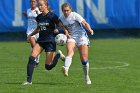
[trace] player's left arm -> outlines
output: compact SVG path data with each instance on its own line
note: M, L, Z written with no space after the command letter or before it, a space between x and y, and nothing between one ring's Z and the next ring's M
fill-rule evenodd
M55 34L59 33L59 29L58 31L57 26L55 26L54 32Z
M94 32L91 28L89 24L84 20L80 23L82 23L82 25L86 27L86 28L91 34L92 36L94 33Z

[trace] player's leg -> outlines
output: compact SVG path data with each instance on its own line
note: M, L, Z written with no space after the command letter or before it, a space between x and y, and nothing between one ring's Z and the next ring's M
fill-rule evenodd
M40 56L39 54L36 58L36 68L39 64ZM34 38L35 36L35 42L36 44L38 37L39 39L39 33L35 34Z
M88 55L88 46L86 45L82 45L78 47L80 55L80 57L82 64L83 69L85 77L85 80L87 84L91 84L91 81L89 75L89 68Z
M31 47L33 48L35 46L36 42L36 40L34 36L31 36L30 41Z
M65 76L68 76L68 72L72 62L72 57L74 54L74 50L76 45L74 39L69 39L66 46L67 48L67 56L65 58L65 62L63 68L62 68Z
M60 58L60 54L56 54L55 56L55 52L46 52L46 59L45 66L46 70L50 70L55 67L57 63L59 58Z
M55 67L57 63L59 58L60 58L60 54L58 52L55 56L56 47L56 43L54 42L49 42L51 43L46 43L45 46L46 57L45 68L48 70L50 70Z
M29 56L29 60L27 66L27 82L24 82L23 85L30 84L32 84L32 77L34 69L35 63L35 58L42 52L43 48L37 43L34 47L32 51L32 53L30 57Z
M33 35L30 40L31 47L33 48L35 46L38 36L38 34L34 35ZM35 60L36 64L35 65L36 68L39 64L39 61L40 55L38 55Z

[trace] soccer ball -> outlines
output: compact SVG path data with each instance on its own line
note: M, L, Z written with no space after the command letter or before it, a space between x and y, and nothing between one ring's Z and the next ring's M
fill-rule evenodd
M66 44L67 40L67 36L63 34L58 34L57 36L56 34L55 40L56 44L62 46Z

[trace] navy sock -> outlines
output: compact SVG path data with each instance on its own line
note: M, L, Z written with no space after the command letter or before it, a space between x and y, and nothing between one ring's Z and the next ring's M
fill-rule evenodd
M55 67L57 63L59 58L60 58L60 54L59 53L55 55L53 62L54 63L50 65L46 64L45 63L45 68L48 70L50 70Z
M88 59L87 61L82 61L82 65L86 65L88 63Z
M51 70L53 67L53 65L51 65L45 64L46 71L47 70Z
M34 70L35 62L35 57L31 56L30 55L29 60L27 66L27 80L28 82L32 82L32 75Z
M59 57L60 59L60 55L61 54L57 53L54 58L52 66L55 67L57 64Z

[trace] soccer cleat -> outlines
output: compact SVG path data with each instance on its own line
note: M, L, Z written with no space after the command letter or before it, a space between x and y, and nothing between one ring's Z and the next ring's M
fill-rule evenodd
M89 81L88 79L86 82L87 85L90 85L91 83L90 79Z
M60 54L60 59L63 61L65 61L65 56L60 49L59 51L58 49L58 53Z
M23 85L31 85L33 83L31 82L26 81L21 84Z
M62 70L65 77L66 76L67 78L68 74L68 69L66 67L62 66Z
M91 81L88 75L87 77L86 75L85 80L87 85L90 85L91 83Z

